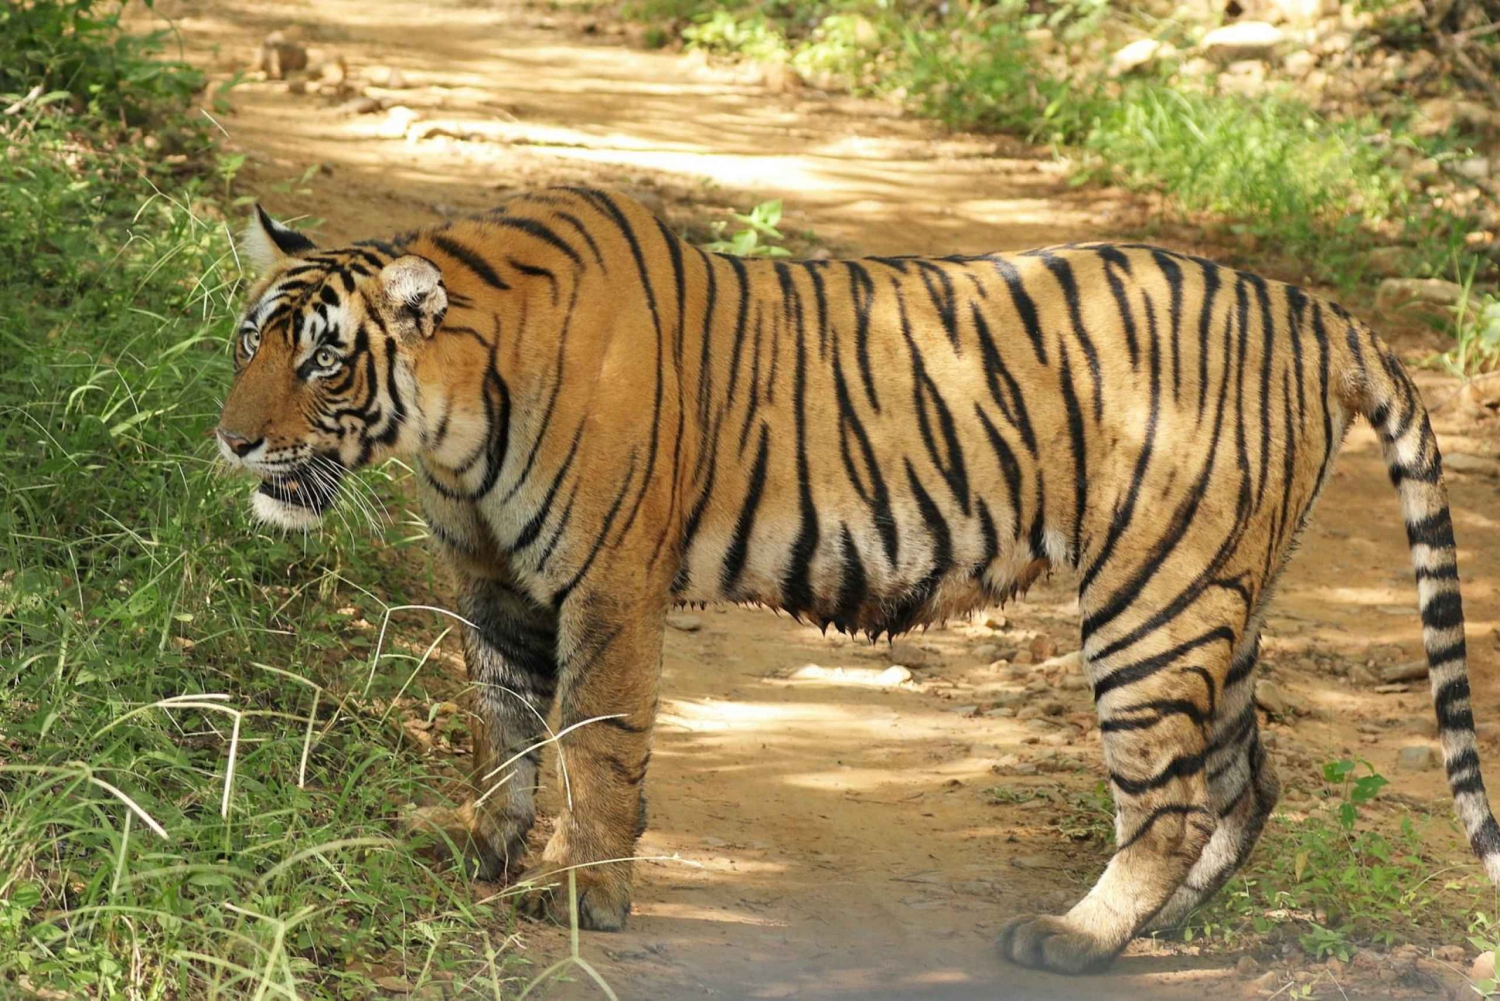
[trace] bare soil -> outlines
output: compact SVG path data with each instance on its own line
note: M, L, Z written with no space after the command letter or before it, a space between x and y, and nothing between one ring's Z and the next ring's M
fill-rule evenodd
M1101 768L1088 694L1040 671L1046 690L1015 702L1032 674L990 666L1000 658L1025 661L1039 635L1065 653L1078 645L1070 581L1055 578L1019 606L875 647L744 608L697 611L667 638L663 711L649 787L650 825L641 854L673 859L641 863L630 927L621 935L584 935L583 948L624 998L1194 998L1209 992L1261 997L1273 991L1235 972L1233 957L1138 941L1108 976L1069 981L1003 966L991 947L996 928L1015 911L1062 908L1086 889L1108 856L1105 841L1060 833L1080 811L1044 801L997 805L986 789L1044 787L1060 797L1094 790ZM771 196L786 200L788 230L811 229L825 246L868 253L968 253L1131 234L1150 209L1118 193L1073 189L1049 155L1009 140L945 135L880 103L768 88L755 68L721 69L681 55L640 51L590 16L508 2L352 0L159 0L192 58L221 81L248 65L266 32L281 29L311 50L313 65L341 56L348 75L314 95L302 84L250 79L229 92L233 113L217 115L227 150L249 154L236 184L283 218L313 217L325 242L380 235L493 205L505 192L550 183L612 184L639 194L673 222L691 226ZM1371 432L1356 428L1281 589L1267 631L1268 674L1300 709L1266 731L1293 802L1317 785L1320 762L1359 754L1392 779L1395 801L1449 812L1441 770L1399 771L1395 757L1407 745L1436 745L1424 683L1384 695L1348 673L1418 660L1420 632L1398 508ZM1449 473L1464 585L1476 709L1491 777L1500 775L1500 480L1484 473ZM1449 378L1421 377L1445 453L1500 454L1500 421ZM890 688L858 683L858 672L791 679L803 665L878 671L899 662L914 680ZM566 949L561 931L528 925L520 946L540 967ZM1340 981L1349 996L1418 996L1356 977ZM995 713L1007 701L1015 708L1056 702L1040 720ZM578 978L547 992L552 997L597 996ZM1461 865L1466 852L1457 840L1436 849Z

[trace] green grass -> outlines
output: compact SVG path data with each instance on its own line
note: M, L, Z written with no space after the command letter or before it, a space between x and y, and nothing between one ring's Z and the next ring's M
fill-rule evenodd
M954 4L947 14L897 0L787 0L759 5L681 0L643 0L625 12L656 26L676 22L686 43L713 53L787 64L805 79L858 92L898 97L916 112L958 129L1012 133L1052 145L1072 159L1076 182L1102 181L1165 196L1164 208L1177 218L1228 229L1252 260L1271 262L1351 294L1373 290L1365 252L1396 239L1409 246L1415 276L1455 278L1482 263L1464 248L1468 222L1413 192L1408 162L1465 148L1459 137L1418 138L1407 126L1408 113L1399 109L1384 119L1327 119L1288 91L1272 89L1257 97L1213 93L1172 73L1171 69L1122 81L1110 79L1086 43L1100 40L1108 6L1091 0L1036 5L1013 0L981 5ZM1479 338L1486 351L1464 349L1471 337L1488 329L1469 315L1447 325L1457 343L1446 362L1468 373L1500 363L1490 339ZM1038 56L1028 31L1048 28L1068 54L1066 71Z
M1313 805L1282 806L1272 817L1246 868L1188 920L1182 938L1235 949L1284 941L1296 942L1309 957L1319 960L1332 956L1347 962L1361 946L1389 947L1407 943L1429 945L1458 944L1479 918L1470 917L1494 893L1472 862L1446 866L1430 846L1455 827L1454 821L1403 809L1381 815L1373 811L1385 779L1368 764L1345 760L1323 765L1324 784Z
M500 948L512 921L508 902L478 900L471 886L400 834L397 818L408 802L440 802L467 734L462 713L449 716L431 750L416 746L400 724L458 693L422 652L443 627L424 621L421 645L389 643L366 695L376 628L387 605L427 598L430 570L404 506L399 465L369 474L317 539L256 529L247 516L248 483L221 472L207 436L231 377L228 345L241 281L203 157L168 167L133 139L132 116L153 117L200 151L205 142L179 114L193 81L170 76L121 117L88 98L87 74L73 78L79 97L35 104L0 136L0 571L0 996L19 990L146 998L366 998L380 984L487 997L516 983L515 959ZM78 47L62 63L89 65L101 40L127 79L148 78L144 58L105 30L65 34ZM39 12L75 13L86 4L35 4L33 34L67 48Z

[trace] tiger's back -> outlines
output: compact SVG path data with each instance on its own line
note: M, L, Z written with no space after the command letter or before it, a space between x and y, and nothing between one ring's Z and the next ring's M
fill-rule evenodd
M1095 888L1063 917L1017 917L1006 925L1000 948L1013 961L1070 973L1102 966L1138 932L1177 923L1235 872L1256 842L1279 789L1259 737L1252 690L1264 604L1354 416L1366 416L1380 435L1406 522L1445 757L1460 816L1492 878L1500 878L1500 837L1481 782L1469 702L1455 551L1436 442L1417 391L1389 348L1341 309L1292 287L1155 247L1099 244L970 257L751 262L687 246L638 203L600 191L556 189L517 199L488 216L324 256L299 246L268 295L311 304L318 332L358 315L407 332L384 342L362 325L375 393L340 408L418 458L427 519L457 577L467 659L478 698L474 809L460 819L486 871L501 872L524 852L548 708L560 704L571 797L543 854L528 907L557 914L556 874L575 866L586 927L619 928L630 906L630 856L645 821L643 790L656 707L664 612L674 602L749 600L853 632L894 633L1010 597L1050 568L1078 573L1084 667L1097 703L1106 767L1117 804L1116 854ZM250 315L264 325L277 315L263 302Z

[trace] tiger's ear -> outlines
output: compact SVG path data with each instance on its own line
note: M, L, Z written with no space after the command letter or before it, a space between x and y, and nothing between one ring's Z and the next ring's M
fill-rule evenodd
M405 255L394 260L383 268L379 276L380 286L398 333L407 337L431 338L441 325L449 303L440 269L428 259L414 255Z
M302 234L273 220L257 202L254 208L254 215L244 232L240 244L240 249L256 273L263 273L288 258L300 256L316 249L314 243Z

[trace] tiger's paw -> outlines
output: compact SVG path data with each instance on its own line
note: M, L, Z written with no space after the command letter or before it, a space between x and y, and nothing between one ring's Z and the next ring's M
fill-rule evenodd
M436 806L408 807L402 818L402 826L408 836L424 840L427 852L438 859L456 861L468 877L483 881L497 881L517 868L526 851L526 833L530 826L530 822L508 822L507 818L477 818L471 803L458 808Z
M576 884L579 927L585 930L616 931L623 929L631 908L629 868L619 862L592 866L583 866L572 870ZM534 919L545 919L564 926L569 924L569 875L564 866L543 865L527 871L512 886L522 891L517 907L518 913Z
M998 945L1001 955L1010 961L1029 968L1067 974L1078 974L1098 971L1109 965L1117 954L1118 948L1076 928L1064 917L1027 915L1015 918L1006 923L999 934Z

